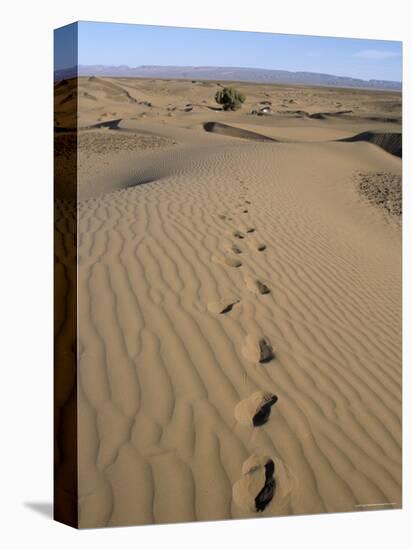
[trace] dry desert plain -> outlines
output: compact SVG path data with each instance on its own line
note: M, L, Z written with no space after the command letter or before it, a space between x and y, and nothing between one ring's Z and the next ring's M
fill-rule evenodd
M247 98L240 111L222 111L213 99L217 90L228 83L83 77L55 84L56 158L70 159L78 142L77 206L70 206L70 172L57 162L56 183L56 269L68 274L68 226L77 217L78 291L78 457L79 527L92 527L399 508L401 500L401 93L367 90L233 83ZM75 336L63 310L70 288L70 280L60 296L63 314L57 320L56 352ZM59 396L62 424L71 396L63 390ZM70 115L79 101L77 142Z

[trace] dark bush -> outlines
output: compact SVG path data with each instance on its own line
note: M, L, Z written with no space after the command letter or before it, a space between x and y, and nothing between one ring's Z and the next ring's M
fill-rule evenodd
M234 88L230 87L226 87L216 92L215 99L217 103L223 105L223 109L226 111L230 110L234 111L240 109L246 98L245 95L240 92Z

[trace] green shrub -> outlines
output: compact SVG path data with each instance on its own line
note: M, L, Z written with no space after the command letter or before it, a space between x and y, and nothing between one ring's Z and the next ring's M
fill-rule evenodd
M234 111L240 109L246 98L244 94L232 87L226 87L221 89L216 92L215 99L217 103L223 105L223 109L226 111L230 110Z

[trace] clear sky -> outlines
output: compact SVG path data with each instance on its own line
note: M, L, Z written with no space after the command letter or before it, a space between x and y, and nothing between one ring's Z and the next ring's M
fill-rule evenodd
M56 29L54 32L54 70L60 69L71 68L77 64L78 54L77 48L78 42L78 25L75 23Z
M79 65L127 65L131 67L142 65L217 66L250 67L296 71L306 71L369 79L402 80L402 42L344 38L322 37L246 32L179 28L141 25L81 22L78 29L79 41Z

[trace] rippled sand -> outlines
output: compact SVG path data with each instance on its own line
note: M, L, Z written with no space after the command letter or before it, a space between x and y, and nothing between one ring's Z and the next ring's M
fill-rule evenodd
M79 150L79 198L76 211L64 200L57 201L58 263L67 264L67 220L78 219L78 482L80 527L92 527L350 511L401 506L401 235L399 221L367 202L358 191L356 173L401 175L401 159L371 143L335 141L364 131L397 132L395 94L319 89L245 86L250 102L240 113L212 112L207 106L184 111L188 103L213 106L214 84L202 86L188 82L136 81L123 79L81 79L81 87L96 99L80 98L80 120L87 129L81 130ZM327 116L322 120L282 113L261 117L247 114L259 98L276 102L292 96L299 103L297 110L330 112L337 102L355 112L349 115ZM246 134L204 131L204 122L219 121L236 129L257 132L276 141L253 139ZM139 101L151 101L151 106L137 104L102 84L103 80L124 90ZM113 128L91 126L111 118L118 120ZM72 337L63 317L59 338Z

